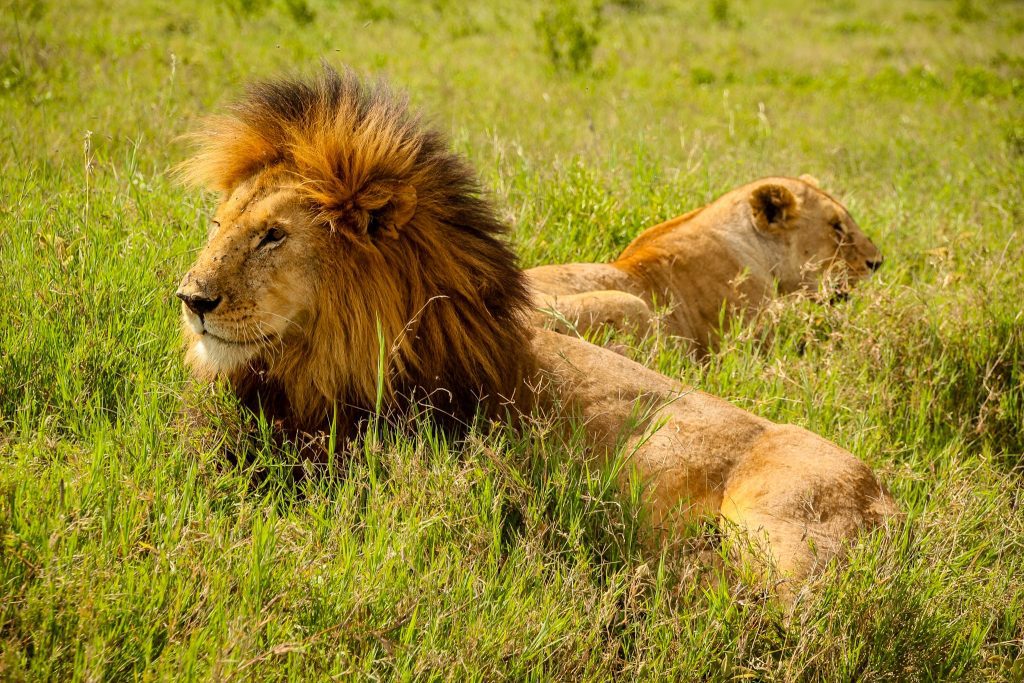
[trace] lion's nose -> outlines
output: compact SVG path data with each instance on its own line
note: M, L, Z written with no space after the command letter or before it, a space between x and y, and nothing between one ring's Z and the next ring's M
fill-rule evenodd
M215 310L222 300L220 296L215 298L194 294L188 294L180 290L175 294L191 311L200 316L203 316Z
M878 259L872 260L867 260L866 263L867 267L873 272L878 270L882 266L884 258L880 257Z

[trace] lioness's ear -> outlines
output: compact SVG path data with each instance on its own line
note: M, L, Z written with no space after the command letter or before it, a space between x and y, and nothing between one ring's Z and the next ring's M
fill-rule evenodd
M815 188L821 189L820 182L815 176L808 174L801 174L798 179L802 181Z
M784 230L790 226L798 211L797 201L794 195L786 188L780 185L768 184L757 188L751 193L750 200L752 215L756 228L765 232Z
M365 232L372 235L383 234L393 238L398 237L398 230L408 223L415 214L417 206L417 194L414 186L396 181L376 181L369 184L361 190L356 200L357 205L366 212Z

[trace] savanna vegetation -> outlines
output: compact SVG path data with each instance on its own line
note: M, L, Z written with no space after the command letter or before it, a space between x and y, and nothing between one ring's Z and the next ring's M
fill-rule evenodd
M559 0L531 3L382 0L211 0L207 2L4 0L0 8L0 678L7 680L199 679L710 680L1024 680L1024 233L1024 5L1013 1L751 0ZM886 256L885 266L842 303L781 300L751 326L729 325L721 350L699 363L672 337L605 339L637 360L772 419L802 424L859 454L886 480L907 516L858 543L848 561L821 574L787 611L728 558L713 522L657 552L639 542L632 502L616 494L608 472L587 472L542 420L522 433L482 423L462 442L448 443L425 425L410 437L375 429L325 476L295 477L294 454L266 439L250 465L231 465L224 454L231 422L201 428L191 416L225 400L191 388L182 365L175 286L204 238L213 198L177 186L170 169L188 153L181 136L255 77L316 70L320 59L386 78L406 90L472 161L510 222L523 264L610 259L643 227L707 202L735 185L766 175L811 173L843 200Z

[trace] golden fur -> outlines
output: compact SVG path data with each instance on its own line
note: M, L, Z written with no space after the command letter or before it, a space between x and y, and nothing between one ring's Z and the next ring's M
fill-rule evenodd
M842 292L880 266L883 257L840 203L820 189L809 175L798 179L779 177L762 179L731 191L707 206L645 230L610 264L581 263L541 266L527 271L537 306L555 317L561 331L574 325L582 331L603 323L641 333L652 325L654 306L666 306L665 327L670 333L690 339L700 351L714 344L724 308L731 313L749 317L774 295L815 291L825 281Z
M898 512L894 501L866 464L844 449L798 426L775 424L703 392L683 386L624 357L577 338L539 329L532 344L542 373L560 404L578 414L587 426L589 442L598 456L620 452L626 461L620 479L627 490L633 477L643 483L643 503L656 533L668 534L700 518L719 517L731 523L763 551L750 557L759 563L766 554L783 577L806 577L832 558L842 555L860 530L877 526Z
M841 448L796 426L776 425L578 339L527 326L529 297L494 212L480 197L465 163L444 149L441 138L407 114L403 103L380 86L370 87L329 70L313 83L289 81L258 85L229 118L218 119L200 135L200 154L184 166L186 177L218 189L223 196L208 243L180 285L188 363L199 379L227 378L241 397L292 429L322 429L336 409L342 428L356 428L361 414L375 409L381 351L387 368L382 398L387 408L402 410L427 400L440 420L446 413L463 422L478 409L499 416L506 403L567 411L583 418L588 458L607 459L625 448L624 484L637 475L655 528L668 532L695 516L722 516L765 548L757 556L792 577L806 576L820 562L840 554L861 529L878 524L896 508L868 467Z
M183 306L189 365L199 377L226 376L247 402L280 412L297 429L316 429L337 409L356 415L377 407L378 370L383 362L383 400L392 404L428 402L456 422L471 418L480 404L493 413L514 395L525 369L509 348L525 348L527 337L521 314L527 298L522 275L504 238L506 228L480 194L472 171L462 159L448 151L443 136L421 124L384 85L366 86L353 76L326 69L316 81L287 80L256 84L228 115L212 118L195 137L199 152L180 168L185 180L220 191L221 199L207 246L181 284L179 296L223 299L216 309L202 316ZM272 228L284 232L284 240L264 242Z

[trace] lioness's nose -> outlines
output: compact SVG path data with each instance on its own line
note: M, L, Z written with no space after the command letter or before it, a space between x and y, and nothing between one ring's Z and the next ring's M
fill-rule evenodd
M878 270L882 266L884 258L880 257L874 260L867 260L866 263L867 267L872 271Z
M189 309L196 314L202 316L212 312L222 302L222 297L211 298L211 297L194 294L189 294L179 290L175 295L182 300Z

